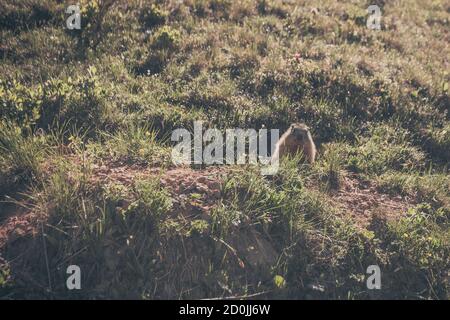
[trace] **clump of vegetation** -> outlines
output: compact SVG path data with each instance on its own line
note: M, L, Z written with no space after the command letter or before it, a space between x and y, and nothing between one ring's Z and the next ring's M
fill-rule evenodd
M35 89L29 88L14 80L12 81L0 81L0 101L2 104L2 108L1 115L3 119L7 119L14 120L20 124L27 126L34 124L41 116L41 109L43 101L42 97L43 93L42 86L38 86Z
M15 1L8 0L2 2L0 5L0 29L13 30L21 30L27 28L31 29L32 28L41 27L51 23L61 22L58 12L63 9L61 5L53 1L30 1L26 3L19 3Z
M154 39L152 45L154 48L161 49L170 49L175 47L179 41L180 37L180 33L179 31L168 26L165 26L159 29L158 29L153 38Z
M424 167L425 155L423 151L411 145L408 138L408 132L397 127L396 128L385 125L373 128L369 131L368 136L361 139L359 146L350 150L348 157L348 164L350 168L358 172L362 172L370 174L379 174L385 172L389 169L404 171L411 170L419 170Z
M168 26L163 26L152 35L150 48L138 49L133 53L133 60L132 67L135 73L139 75L152 75L161 73L167 65L174 53L174 51L180 40L180 35L179 31Z
M437 299L446 295L449 289L448 276L449 261L448 256L450 252L448 231L450 214L450 210L442 208L435 210L426 202L408 210L408 216L395 223L388 225L382 238L388 245L387 249L390 253L391 267L402 271L399 275L389 274L387 286L391 292L403 292L402 298L426 298L421 294L426 291L431 298Z
M445 127L441 128L433 128L425 134L425 139L424 145L426 150L432 154L436 155L437 161L444 161L444 162L450 158L450 126L448 123Z
M87 69L87 75L73 79L70 77L66 79L61 79L53 78L48 80L43 84L38 84L33 87L28 87L23 85L14 79L10 81L4 81L0 82L0 102L3 106L1 113L2 117L16 122L20 125L27 126L31 125L47 129L48 127L56 122L63 123L70 120L75 124L86 127L93 125L99 126L103 120L106 113L105 98L106 92L104 88L99 85L99 79L96 73L96 68L92 66Z
M75 36L78 40L78 45L82 51L80 53L85 56L87 48L96 49L105 33L104 22L106 16L117 0L80 0L80 17L83 17L81 24L80 29L68 30L68 34Z
M326 190L336 190L340 188L341 182L341 178L343 167L345 162L344 155L342 151L342 146L338 143L325 145L324 148L323 155L321 158L321 164L318 169L318 179L324 182Z
M140 15L139 18L140 22L143 24L144 28L151 28L164 24L167 18L168 14L165 10L163 10L156 5L155 4L151 4L151 5L152 6L141 9Z
M0 182L1 180L0 194L10 193L14 189L22 184L30 181L39 178L41 173L40 166L42 162L48 154L48 144L44 135L33 135L32 129L23 129L15 124L7 121L1 121L0 124Z
M437 173L433 174L427 173L423 174L409 173L388 172L377 177L378 188L393 195L398 194L396 195L410 196L415 198L422 202L428 203L433 205L433 207L449 206L450 204L448 197L450 190L450 182L446 173Z
M99 150L99 155L108 158L119 160L123 160L138 163L159 163L161 164L169 162L169 150L158 144L156 138L158 134L147 125L139 126L132 124L131 125L119 130L116 132L111 134L104 132L103 134L105 142L105 146Z
M64 276L57 266L57 261L68 258L73 264L83 264L90 261L91 270L86 275L86 284L80 296L87 295L94 297L115 297L126 296L130 298L144 298L145 286L150 286L149 281L154 281L153 274L158 245L160 220L164 218L171 206L171 201L166 191L153 181L138 181L127 194L128 198L124 199L123 186L113 186L92 190L87 187L86 180L89 174L80 168L72 168L69 175L63 163L43 186L42 192L31 195L36 208L44 208L51 204L48 220L48 225L45 230L46 253L39 250L33 252L33 246L39 246L39 242L33 243L23 261L37 261L48 258L51 278L38 277L37 281L52 286L48 297L64 292L64 283L60 281ZM15 283L19 292L26 290L20 281Z

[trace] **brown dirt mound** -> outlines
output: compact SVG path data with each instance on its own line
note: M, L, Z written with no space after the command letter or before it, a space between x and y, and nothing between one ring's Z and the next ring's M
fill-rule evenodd
M106 184L118 183L128 186L138 179L152 178L159 179L163 187L167 188L171 195L174 205L172 210L174 214L181 214L185 217L195 216L199 214L205 219L209 219L209 214L219 198L221 194L220 190L222 175L224 168L214 167L210 167L205 169L195 170L188 167L177 167L165 169L161 168L151 168L146 166L133 164L133 165L112 162L102 165L93 165L90 177L90 183L108 185ZM0 249L8 242L10 243L19 238L28 235L33 235L37 233L37 222L42 215L32 210L20 205L12 203L2 203L0 207ZM121 206L127 206L126 200Z
M2 248L7 242L11 243L27 235L33 235L37 233L37 227L38 215L34 212L25 208L20 206L13 203L3 203L0 207L0 248Z
M112 165L94 166L92 176L91 182L103 184L118 183L125 185L131 185L135 180L149 178L159 179L161 185L169 191L173 200L173 212L185 216L204 214L203 218L207 218L207 215L220 197L221 193L221 185L222 175L225 171L225 168L211 167L196 170L188 167L175 167L166 169L160 168L149 168L144 166L132 165L110 164ZM123 206L127 206L126 202Z
M411 199L407 199L401 196L393 196L378 192L375 184L369 181L365 181L359 180L355 174L347 173L342 179L342 183L340 189L333 194L332 200L341 211L343 216L349 217L360 227L365 228L369 225L374 215L381 215L388 219L398 219L404 213L414 204Z
M211 211L217 203L221 195L221 183L223 176L233 170L229 167L209 167L201 169L193 169L188 167L154 168L136 164L127 164L110 162L102 165L93 165L91 179L92 184L102 184L119 183L127 186L132 184L134 180L154 177L160 180L161 184L169 190L173 200L173 208L172 213L187 218L196 216L209 221ZM346 173L342 179L341 187L331 195L332 202L339 208L342 216L351 218L360 228L367 228L374 214L381 214L388 219L396 219L412 205L411 199L406 199L400 196L392 196L378 192L374 183L359 180L355 174ZM0 210L0 249L8 241L13 241L23 236L36 234L40 214L16 205L1 205ZM127 202L122 205L127 207Z
M173 202L172 214L177 218L190 219L203 219L209 221L211 217L211 212L216 205L221 196L221 184L223 180L223 176L231 171L231 167L210 167L202 169L193 169L189 167L174 167L166 170L159 168L148 168L136 166L127 167L114 165L112 166L94 168L94 181L113 182L128 185L136 179L153 177L159 179L162 185L170 192ZM236 257L238 264L241 268L249 267L254 268L273 265L276 261L278 254L268 239L250 225L243 229L236 227L233 231L228 243L221 239L214 239L224 244L232 255ZM129 203L123 203L122 207L126 207Z

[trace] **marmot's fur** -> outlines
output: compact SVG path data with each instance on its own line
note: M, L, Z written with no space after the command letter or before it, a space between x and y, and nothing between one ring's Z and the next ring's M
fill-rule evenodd
M277 143L271 160L279 159L288 154L295 154L300 151L302 152L306 159L309 163L313 163L315 161L316 153L316 148L311 135L309 129L306 125L300 123L296 123L291 125L285 133L281 137Z

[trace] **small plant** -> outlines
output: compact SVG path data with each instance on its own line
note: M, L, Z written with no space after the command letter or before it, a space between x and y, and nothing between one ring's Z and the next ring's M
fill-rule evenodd
M12 284L12 280L10 267L7 262L0 258L0 296L6 295L11 289Z
M323 149L323 154L320 158L319 165L314 169L318 171L321 180L324 181L326 190L335 190L339 188L341 182L341 178L345 154L342 144L338 143L327 144Z
M33 88L30 88L22 84L15 80L10 81L0 80L0 103L1 107L0 116L4 119L8 119L13 120L19 124L23 124L25 127L36 123L40 119L42 110L43 100L43 88L39 85Z
M143 180L137 182L135 186L139 201L147 212L152 214L155 218L159 218L161 214L167 213L172 206L172 202L168 191L160 187L158 180Z
M169 55L167 51L163 50L154 52L148 54L143 62L138 62L134 67L134 72L139 75L146 75L148 76L161 73L163 71L169 60Z
M446 160L450 159L450 124L447 124L446 126L440 129L434 128L427 130L425 146L428 152L430 152L434 158L441 159L445 162Z
M80 56L85 57L88 53L89 49L96 49L105 34L104 26L105 16L109 13L116 2L116 0L80 0L79 7L80 5L81 24L80 29L66 30L67 34L73 36L77 39L78 43L77 49Z
M164 27L158 29L154 35L153 37L152 46L157 49L173 49L177 45L180 40L181 36L180 32L178 30L168 26L162 26Z
M55 122L72 120L81 127L85 126L92 120L100 124L105 110L104 101L106 92L104 88L99 85L99 80L95 66L89 66L85 75L74 78L69 77L65 79L55 78L50 78L42 84L38 84L35 86L27 86L15 80L7 81L0 81L0 102L3 106L0 112L0 116L13 121L20 125L28 126L41 127L45 128Z
M144 28L153 28L160 25L164 24L167 18L168 14L168 13L160 8L156 5L155 4L151 4L151 6L142 8L139 17L139 19Z

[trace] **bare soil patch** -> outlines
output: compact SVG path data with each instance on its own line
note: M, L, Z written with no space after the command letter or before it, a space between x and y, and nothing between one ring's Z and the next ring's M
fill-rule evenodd
M360 180L355 174L349 174L343 176L340 189L334 192L332 196L332 200L340 210L343 216L349 217L360 227L365 228L369 225L374 215L380 215L389 220L397 219L403 215L414 203L414 199L410 199L399 195L395 196L379 192L373 182Z

